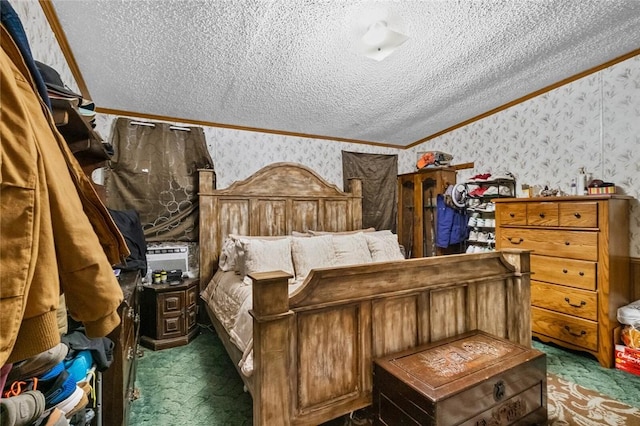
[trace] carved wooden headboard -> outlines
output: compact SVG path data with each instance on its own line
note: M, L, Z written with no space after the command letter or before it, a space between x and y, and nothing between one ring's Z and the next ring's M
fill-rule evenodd
M199 218L200 287L204 288L215 272L222 243L229 234L252 235L288 235L294 231L303 232L309 230L334 231L347 231L362 228L362 182L356 178L350 181L350 192L343 192L336 186L327 182L312 170L300 164L288 163L275 163L261 169L245 180L236 182L225 189L215 190L215 171L207 169L199 171Z

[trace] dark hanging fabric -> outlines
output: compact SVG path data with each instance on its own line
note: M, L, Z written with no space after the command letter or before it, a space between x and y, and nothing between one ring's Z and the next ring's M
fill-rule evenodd
M114 268L118 268L124 270L139 270L142 276L146 275L147 271L147 262L146 258L147 246L146 241L138 213L134 210L118 211L119 210L107 209L122 234L129 249L130 253L123 264L114 265Z
M370 154L342 151L344 188L349 189L349 178L362 178L363 196L363 228L373 227L379 230L390 230L395 233L397 222L397 189L398 159L397 155Z
M138 212L147 242L176 241L192 242L198 240L198 219L197 170L203 168L213 168L213 162L207 149L203 129L199 127L188 127L189 132L166 123L152 122L153 126L135 124L134 120L120 117L115 121L111 144L114 150L114 154L109 162L105 179L108 207L115 210L134 210Z

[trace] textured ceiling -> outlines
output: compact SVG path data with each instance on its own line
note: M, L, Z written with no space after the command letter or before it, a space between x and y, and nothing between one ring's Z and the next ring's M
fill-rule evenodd
M197 122L399 146L407 146L491 110L640 48L640 0L447 0L380 2L373 1L233 0L119 0L51 0L90 97L98 107L130 113L153 115ZM372 22L385 19L390 28L410 38L393 53L381 62L365 57L357 50L358 40Z

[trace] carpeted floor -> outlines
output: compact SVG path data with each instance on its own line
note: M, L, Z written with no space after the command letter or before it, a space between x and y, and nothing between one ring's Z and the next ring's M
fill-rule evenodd
M138 362L136 385L141 397L132 403L129 425L170 426L176 425L207 426L223 425L227 426L252 425L251 396L244 391L242 382L216 335L206 328L201 328L201 333L196 339L186 346L158 351L142 348L144 355ZM593 357L535 341L532 346L547 353L547 364L548 372L588 389L595 390L613 399L640 409L640 377L619 370L602 368ZM580 423L585 425L612 424L626 424L622 423L607 423L604 418L602 423ZM558 409L566 411L567 407L557 404ZM638 423L626 423L630 425L640 425L640 418ZM612 406L604 404L605 410ZM560 422L556 425L570 424ZM550 414L553 407L549 405Z

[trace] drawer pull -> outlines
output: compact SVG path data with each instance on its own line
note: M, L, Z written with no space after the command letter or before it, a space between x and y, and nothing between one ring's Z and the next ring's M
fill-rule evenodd
M516 239L512 237L508 237L509 242L511 242L513 244L519 244L524 241L522 238L517 238L517 241L515 241Z
M563 269L562 272L566 274L567 272L568 274L568 270L567 269Z
M545 214L543 213L539 213L539 217L541 218L545 218Z
M569 241L565 241L565 245L568 246L570 245L570 242Z
M509 213L509 216L512 218L516 217L515 216L515 214L513 213Z
M580 271L579 274L580 276L584 276L586 274L582 271Z
M579 218L577 219L581 218L581 214L579 213L574 213L575 218Z
M505 384L503 380L499 380L498 382L494 384L494 389L493 393L494 399L495 401L499 401L504 398L506 392L506 388Z
M569 334L576 337L580 337L584 336L587 332L585 330L581 330L581 331L579 334L571 331L571 328L567 325L565 325L564 328Z
M571 303L569 298L567 297L566 296L564 300L571 306L576 308L580 308L585 305L586 305L586 303L585 301L581 301L579 305ZM567 328L566 326L565 328Z

